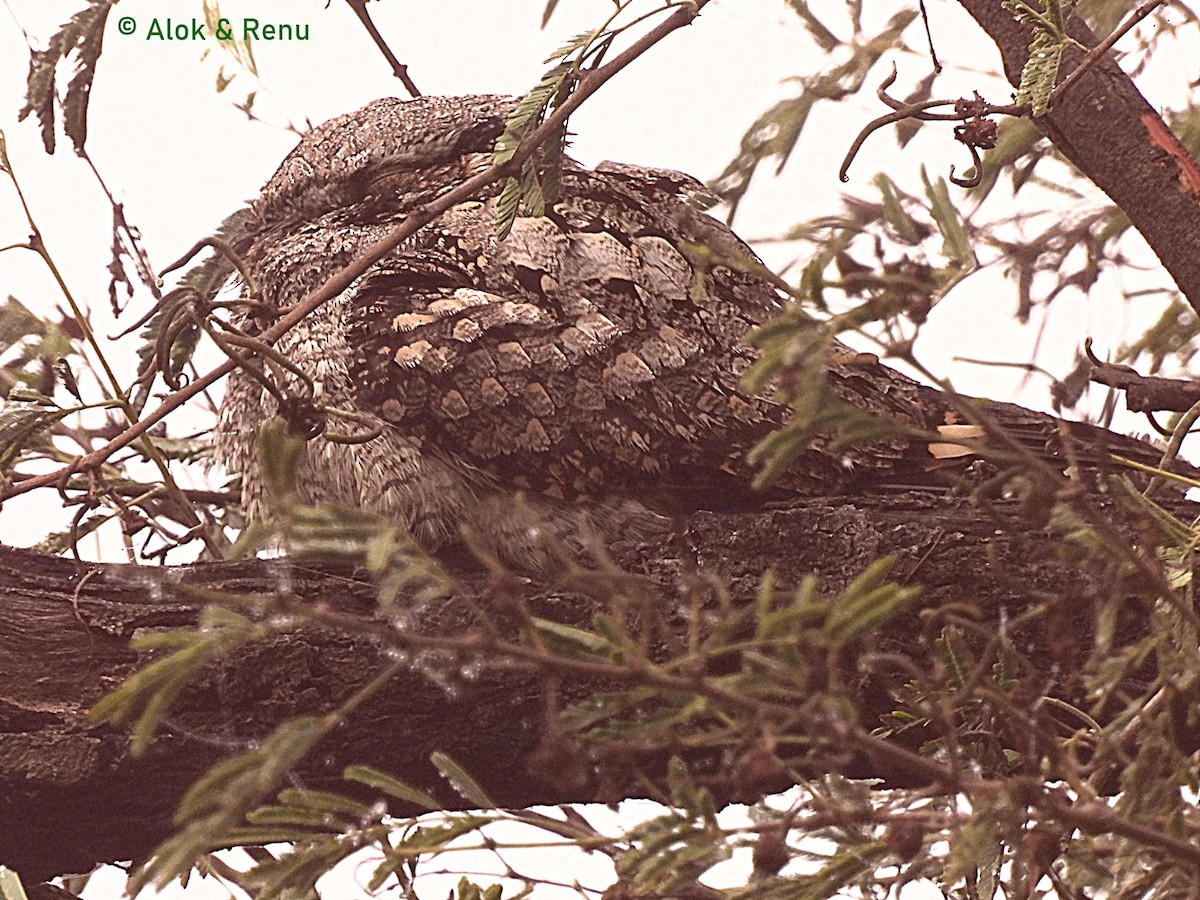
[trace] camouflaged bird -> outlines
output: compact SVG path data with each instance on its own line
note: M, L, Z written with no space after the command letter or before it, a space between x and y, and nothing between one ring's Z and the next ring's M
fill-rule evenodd
M559 200L541 217L518 217L508 237L497 241L497 184L432 221L275 344L276 351L313 382L313 406L328 408L327 427L379 435L361 444L338 443L319 433L308 442L297 489L301 502L333 501L393 516L432 550L469 528L512 562L537 559L544 527L567 539L590 527L610 536L636 526L648 508L727 508L762 502L748 487L754 474L745 452L788 419L787 406L742 390L739 379L756 358L744 335L782 309L778 292L751 273L696 260L695 246L717 248L718 258L755 257L730 230L685 201L704 186L678 172L613 164L588 169L567 160ZM280 309L298 301L419 207L485 166L514 101L500 95L377 101L318 127L301 141L265 186L235 244L270 305ZM957 451L893 437L836 453L818 439L795 461L774 492L824 494L913 475L935 456ZM867 357L840 348L829 365L830 384L845 401L927 431L945 423L946 398ZM255 455L255 431L278 407L259 382L239 370L230 379L216 431L216 458L242 477L243 504L250 517L265 516L267 498ZM995 403L988 411L1023 443L1064 468L1058 419ZM1152 447L1074 422L1070 432L1095 455L1099 436L1127 455L1153 461ZM268 359L260 365L286 396L299 395L298 379Z

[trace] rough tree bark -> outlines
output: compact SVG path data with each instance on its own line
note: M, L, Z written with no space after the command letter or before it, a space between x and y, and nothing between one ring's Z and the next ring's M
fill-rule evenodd
M312 629L283 634L236 656L186 691L170 718L171 726L140 760L129 757L127 733L89 722L87 708L138 665L127 641L139 630L194 623L199 605L186 593L189 585L244 592L276 590L286 569L291 589L304 597L369 614L373 589L344 572L276 561L199 565L161 571L110 565L88 567L24 551L0 549L0 861L34 882L63 871L85 871L97 862L146 854L168 826L173 806L189 783L231 746L257 738L284 717L330 709L379 667L379 649L369 641ZM926 607L969 597L997 613L1060 594L1080 598L1076 610L1087 609L1092 575L1047 554L1044 534L1014 509L980 509L950 495L924 495L810 500L791 509L739 515L696 514L686 523L699 564L729 581L738 597L751 598L759 576L770 565L786 584L815 569L834 592L880 554L898 555L897 576L924 585ZM472 771L501 804L514 805L592 799L600 788L591 784L568 789L527 766L544 718L540 682L532 676L491 677L452 696L416 675L406 675L368 712L353 721L297 776L312 784L326 783L350 762L375 763L436 794L452 808L455 799L427 762L432 749L447 750ZM1105 59L1038 123L1060 150L1125 209L1195 308L1200 306L1200 228L1197 224L1195 164L1169 136L1153 108L1115 64ZM999 45L1011 81L1020 73L1029 37L996 0L959 0ZM534 602L568 620L587 621L591 601L535 585L529 590ZM669 585L678 573L672 547L648 546L627 562ZM423 627L453 632L471 628L463 602L428 609ZM897 627L887 633L896 650L919 660L928 650L920 627ZM885 693L863 683L859 718L867 724L885 710ZM910 773L885 771L868 759L846 759L846 772L882 774L902 783ZM1067 671L1072 641L1046 643L1046 662ZM608 800L629 786L603 785ZM1076 24L1073 33L1086 43L1095 41ZM476 579L472 588L486 595L486 582Z
M295 715L327 712L377 672L384 661L377 642L313 628L281 634L239 653L185 691L147 755L132 759L126 731L90 722L88 707L138 666L127 641L140 630L191 625L200 606L189 588L267 595L282 588L333 608L371 615L373 585L351 572L299 562L257 561L148 569L113 564L85 566L20 550L0 549L0 591L6 611L0 619L0 861L33 881L147 853L166 832L174 806L189 784L220 756L265 735L274 724ZM983 609L1012 614L1054 596L1070 597L1062 635L1013 635L1052 668L1070 672L1072 654L1087 652L1092 597L1110 589L1094 575L1059 559L1045 533L1010 502L986 509L947 493L814 499L786 509L740 514L697 513L686 520L686 542L701 570L728 582L737 600L752 602L767 563L783 585L796 584L807 572L819 572L822 586L833 596L881 554L897 556L894 578L926 589L916 607L887 629L878 649L905 655L919 667L932 665L931 643L921 624L920 611L969 600ZM658 775L662 759L635 759L628 783L563 783L531 763L544 727L543 684L532 674L488 672L477 682L460 684L455 693L410 672L336 735L298 776L305 784L346 789L338 773L356 761L385 768L439 797L449 809L463 805L429 763L430 752L443 749L468 768L500 805L515 806L636 796L635 770ZM562 621L584 625L599 605L596 601L535 583L526 593L533 609ZM675 547L668 543L639 546L621 562L673 590L681 573ZM891 709L887 673L858 674L859 721L871 728ZM420 628L440 635L469 633L472 616L462 598L424 609ZM841 769L850 775L887 777L897 785L921 780L920 774L882 767L872 760L847 756ZM709 768L709 784L724 799L736 799L741 788L725 763ZM462 575L469 592L486 601L490 588L486 577ZM1130 631L1136 631L1141 605L1129 602ZM567 687L573 694L597 687L582 678Z

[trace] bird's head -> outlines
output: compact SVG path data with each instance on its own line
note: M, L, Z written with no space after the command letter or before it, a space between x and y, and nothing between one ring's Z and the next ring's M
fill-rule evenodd
M379 99L352 113L332 119L307 134L266 183L252 210L246 236L312 221L328 213L348 211L363 220L393 216L426 201L463 180L483 156L490 153L516 100L498 94L452 97L425 97L406 101L394 98Z

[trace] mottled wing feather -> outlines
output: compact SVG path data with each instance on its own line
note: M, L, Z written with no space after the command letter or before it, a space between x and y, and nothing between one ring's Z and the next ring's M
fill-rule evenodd
M662 488L712 493L736 479L744 490L750 474L743 459L745 450L783 421L780 407L741 392L737 381L753 357L740 338L778 302L769 287L726 269L697 276L676 245L702 235L684 233L690 209L664 219L652 206L656 199L590 173L572 172L566 176L564 196L549 218L519 218L507 240L496 243L494 200L464 204L427 228L427 238L363 278L348 312L349 344L356 349L352 372L360 400L400 429L436 446L453 446L461 458L507 484L569 498L642 495ZM416 287L408 276L410 260L458 260L458 286ZM664 196L659 203L683 204Z

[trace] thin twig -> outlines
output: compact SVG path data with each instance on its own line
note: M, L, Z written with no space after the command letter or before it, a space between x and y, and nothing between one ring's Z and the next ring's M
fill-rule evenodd
M251 297L259 297L260 293L255 280L249 268L230 242L216 236L208 236L198 241L179 258L161 271L160 277L165 275L183 266L189 261L203 248L207 246L228 259L237 270L247 288Z
M928 45L929 49L931 62L935 73L941 73L943 68L938 58L933 40L932 33L927 11L925 4L925 0L919 0L919 4L920 14L923 22Z
M978 94L969 112L959 111L959 99L946 99L930 100L907 104L888 95L887 90L897 79L897 70L894 64L892 70L875 91L880 100L892 109L890 113L877 117L862 128L847 151L839 171L839 178L843 183L848 181L848 169L868 137L881 127L908 119L916 119L922 121L954 121L965 122L970 119L998 115L1025 116L1030 108L1026 105L1005 104L999 105L981 103ZM961 186L974 187L981 178L981 161L975 148L966 141L960 141L970 148L977 175L975 179L955 179L952 166L950 179ZM955 112L937 113L929 110L946 106L955 108Z
M408 74L408 67L397 59L375 25L366 7L367 0L346 0L347 5L352 9L392 69L394 76L399 79L412 98L423 96Z
M1114 46L1116 42L1158 7L1163 5L1167 0L1147 0L1124 22L1105 39L1088 51L1081 61L1051 93L1049 106L1052 107L1105 53Z
M77 326L82 333L84 344L91 349L98 364L97 382L106 400L119 407L130 425L125 433L131 435L127 443L138 440L144 455L158 469L166 489L178 504L185 517L190 517L189 525L200 525L201 521L184 496L169 467L165 458L146 433L150 424L138 421L138 413L130 402L104 352L87 316L70 289L44 242L41 231L33 217L14 170L10 164L5 170L13 186L31 232L29 247L40 256L70 308ZM62 483L72 472L99 467L109 456L105 455L90 463L86 461L95 456L94 452L77 459L60 471L45 476L48 480L45 485ZM205 545L216 558L221 558L221 550L206 531L201 534ZM0 501L7 498L14 489L10 485L0 495Z

